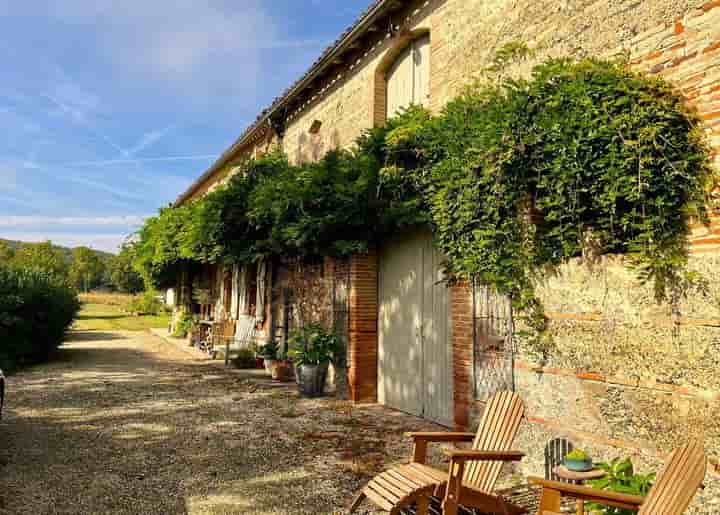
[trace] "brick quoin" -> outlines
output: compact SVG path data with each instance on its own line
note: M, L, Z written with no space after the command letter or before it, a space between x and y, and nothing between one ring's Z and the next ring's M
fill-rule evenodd
M457 429L465 429L469 426L470 418L470 408L474 401L472 382L473 372L473 332L472 291L469 283L463 282L451 286L452 335L453 369L454 415L454 423Z
M377 330L378 312L378 262L376 250L371 250L366 253L353 255L350 261L350 289L349 293L350 323L348 342L348 375L350 398L353 402L362 403L373 403L377 401L378 334Z

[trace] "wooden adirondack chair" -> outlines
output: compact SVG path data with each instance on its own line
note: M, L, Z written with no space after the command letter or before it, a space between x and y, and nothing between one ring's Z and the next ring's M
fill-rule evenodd
M447 515L455 515L460 505L479 509L486 512L508 515L520 514L527 512L492 493L504 462L520 460L525 454L510 450L524 414L524 404L518 395L512 392L502 392L492 397L487 403L484 414L476 433L450 432L422 432L406 433L414 442L414 449L411 463L395 467L382 473L371 480L352 502L348 513L353 513L365 498L394 515L410 505L417 504L417 515L427 515L431 495L442 499L443 512ZM471 450L449 449L444 453L450 458L449 469L445 471L426 465L427 444L431 442L473 442Z
M707 463L702 444L698 442L692 442L675 450L669 458L646 497L635 496L536 478L529 478L531 483L542 486L542 491L538 515L560 515L560 500L563 495L601 504L638 511L638 515L682 515L687 508L705 476Z

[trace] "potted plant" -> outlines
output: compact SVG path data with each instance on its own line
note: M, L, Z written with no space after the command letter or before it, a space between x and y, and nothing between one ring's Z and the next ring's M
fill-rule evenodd
M585 472L593 469L593 463L591 458L583 451L579 449L575 449L566 455L563 461L564 466L569 470L579 472Z
M283 382L288 382L293 380L294 374L292 364L288 359L283 359L279 357L274 366L271 372L272 379Z
M278 348L277 343L271 341L260 347L259 351L259 355L262 356L265 369L271 374L277 363L278 353Z
M311 324L292 332L289 341L291 350L289 352L293 359L298 387L301 395L308 397L317 397L323 395L328 368L339 348L339 340L338 336L325 330L320 324Z

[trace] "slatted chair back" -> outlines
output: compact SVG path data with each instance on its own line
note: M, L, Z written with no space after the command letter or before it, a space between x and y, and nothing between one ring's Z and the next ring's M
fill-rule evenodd
M544 454L545 456L545 479L550 480L568 483L580 483L578 482L562 478L555 473L555 468L562 464L566 455L574 449L573 443L567 439L563 438L556 438L549 441L545 448Z
M235 342L233 347L242 348L249 348L253 342L255 332L256 318L250 315L240 315L236 323Z
M701 485L705 477L707 462L703 447L700 442L694 441L677 449L673 452L661 471L637 515L680 515L685 512L697 490Z
M525 406L520 396L513 392L507 391L498 393L489 399L487 403L473 443L473 449L488 451L503 451L512 450L512 446L524 414ZM503 462L497 461L476 461L468 464L463 477L463 484L476 488L484 492L492 492L500 474Z
M213 333L217 337L221 338L234 335L235 327L234 321L230 320L222 320L214 323L212 327Z

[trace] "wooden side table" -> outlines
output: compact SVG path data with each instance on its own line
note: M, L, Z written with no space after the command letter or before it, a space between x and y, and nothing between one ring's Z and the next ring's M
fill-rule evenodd
M552 470L559 477L566 480L578 482L583 482L587 480L598 479L605 477L606 473L603 469L594 468L588 471L580 472L570 470L563 465L559 465ZM577 515L585 515L585 504L583 500L577 499Z

